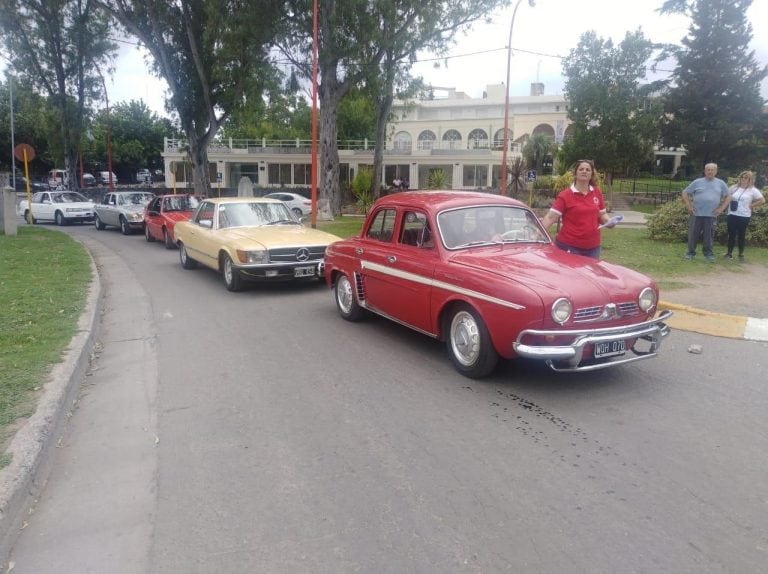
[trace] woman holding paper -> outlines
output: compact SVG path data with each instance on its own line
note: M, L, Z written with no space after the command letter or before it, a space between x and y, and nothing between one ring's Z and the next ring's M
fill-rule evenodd
M729 189L729 206L727 218L727 229L728 233L726 258L732 259L734 246L738 244L738 259L743 261L746 238L746 232L752 213L752 208L761 205L766 201L762 194L754 185L754 174L750 171L743 171L739 176L739 183Z
M590 160L577 160L574 169L574 182L570 187L563 190L558 194L549 211L542 219L543 226L547 229L558 220L562 220L562 225L555 239L555 245L566 251L598 259L600 254L600 228L605 227L611 228L620 220L619 216L612 218L608 215L601 190L596 186L594 163Z

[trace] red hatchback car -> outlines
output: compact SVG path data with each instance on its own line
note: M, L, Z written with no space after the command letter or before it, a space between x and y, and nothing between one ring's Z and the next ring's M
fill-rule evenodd
M593 370L654 357L671 329L663 322L673 313L666 311L657 316L658 286L650 277L620 266L558 250L532 210L519 201L503 196L476 192L418 191L392 194L377 201L368 214L360 235L329 245L325 255L325 277L334 292L337 309L343 318L355 322L371 311L446 343L450 358L459 372L475 379L494 370L499 358L525 357L540 360L559 372Z
M145 237L148 242L162 241L167 249L175 249L174 227L177 222L190 219L192 212L199 204L198 199L193 195L176 194L158 196L147 204L144 214L144 221Z

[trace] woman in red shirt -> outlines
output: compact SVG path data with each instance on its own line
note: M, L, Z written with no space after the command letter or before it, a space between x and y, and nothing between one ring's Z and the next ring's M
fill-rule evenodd
M606 227L614 227L609 223L610 217L607 213L601 191L596 185L594 163L590 160L577 160L574 169L574 182L570 187L563 190L558 194L549 211L541 221L547 231L550 226L562 218L562 225L555 239L555 245L566 251L598 259L600 254L600 231L599 226L604 223Z

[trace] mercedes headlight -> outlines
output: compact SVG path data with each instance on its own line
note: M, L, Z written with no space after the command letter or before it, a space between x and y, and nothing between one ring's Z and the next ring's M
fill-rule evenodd
M143 219L143 213L135 212L133 212L129 214L129 218L130 220L135 222L142 221Z
M268 255L266 250L260 249L262 250L237 250L237 257L239 262L243 264L249 264L268 263Z
M644 312L646 312L653 308L656 304L656 295L653 289L649 287L642 290L638 298L638 304L640 309Z
M572 312L572 304L567 298L561 298L556 300L552 306L551 315L555 322L562 325L569 320Z

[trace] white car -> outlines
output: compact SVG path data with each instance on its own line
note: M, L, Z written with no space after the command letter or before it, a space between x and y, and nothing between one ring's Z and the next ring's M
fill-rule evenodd
M112 185L116 185L118 182L117 176L113 172L107 171L99 171L96 177L97 181L102 185L109 185L110 181L110 173L111 175Z
M137 183L150 184L152 183L152 177L151 173L149 169L144 168L138 170L136 174L136 179Z
M18 212L27 222L32 223L41 220L55 221L59 226L74 222L92 222L94 218L94 202L81 194L73 191L44 191L33 194L31 200L31 210L26 198L19 203Z
M264 195L267 198L277 199L284 202L297 217L301 217L310 214L312 210L311 204L311 200L299 194L286 192L275 192Z

